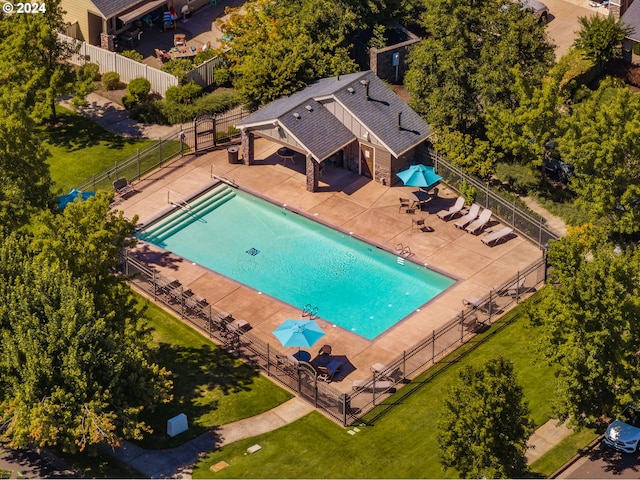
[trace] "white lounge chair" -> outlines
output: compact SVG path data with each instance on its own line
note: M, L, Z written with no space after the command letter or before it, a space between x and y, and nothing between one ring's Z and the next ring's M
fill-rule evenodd
M482 231L490 220L492 215L492 211L488 209L483 210L478 219L469 224L465 229L468 233L476 234Z
M444 209L437 212L437 216L442 219L445 220L449 219L461 211L464 207L465 201L463 197L457 197L455 204L448 209Z
M457 228L463 229L469 224L473 221L476 220L480 211L480 204L474 203L470 208L469 212L465 215L457 220L454 224Z
M489 246L492 246L497 244L508 237L514 232L513 228L509 227L503 227L501 230L493 232L483 237L481 240L483 243Z

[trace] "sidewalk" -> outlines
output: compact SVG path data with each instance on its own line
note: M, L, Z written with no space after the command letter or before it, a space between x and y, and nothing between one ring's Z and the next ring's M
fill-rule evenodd
M127 464L149 478L171 478L190 479L193 465L204 454L227 444L274 430L303 417L314 410L313 405L295 396L290 400L264 413L219 427L215 432L208 432L176 448L160 450L146 450L126 441L120 447L113 449L106 447L102 448L103 452L108 454Z
M62 106L70 110L74 110L90 119L102 127L109 131L125 137L145 138L154 139L165 138L171 134L176 133L180 130L179 126L169 126L149 124L144 124L128 118L128 113L122 105L105 98L95 93L91 93L86 97L88 104L86 107L75 109L70 103L68 98L63 99L58 103Z

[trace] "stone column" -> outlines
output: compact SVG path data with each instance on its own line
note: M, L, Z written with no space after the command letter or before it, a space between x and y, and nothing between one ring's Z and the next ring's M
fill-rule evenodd
M307 191L313 192L317 191L318 186L319 168L319 164L312 158L311 154L307 154L306 159L306 179Z
M255 135L250 131L246 129L242 129L241 134L241 150L242 160L245 165L252 165L254 162L254 149Z

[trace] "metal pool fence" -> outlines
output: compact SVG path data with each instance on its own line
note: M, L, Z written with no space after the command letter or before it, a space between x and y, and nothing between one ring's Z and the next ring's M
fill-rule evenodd
M463 182L473 186L476 191L475 202L486 208L491 210L493 215L514 228L518 233L527 238L541 249L545 249L550 240L557 240L559 235L546 226L543 218L527 212L512 201L508 200L490 189L489 185L463 171L451 163L432 149L427 149L425 158L419 160L433 165L446 184L453 189L460 193L460 187Z
M318 374L311 364L297 361L251 333L248 329L251 319L234 318L233 313L220 311L208 303L206 299L183 287L178 280L158 274L155 269L131 254L124 252L120 267L121 273L131 278L133 286L146 293L155 301L163 304L181 318L189 322L228 351L266 374L291 390L331 418L345 426L360 422L363 416L382 403L398 389L408 383L453 350L489 327L512 306L535 291L546 279L546 261L544 257L502 285L496 286L485 298L475 299L446 324L398 355L396 359L383 365L375 372L369 372L353 382L353 388L347 393L336 390L331 385L318 379Z

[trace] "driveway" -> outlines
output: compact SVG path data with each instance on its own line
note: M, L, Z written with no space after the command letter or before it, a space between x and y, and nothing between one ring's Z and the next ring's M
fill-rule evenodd
M567 52L573 43L580 28L578 21L578 17L589 17L593 15L601 15L608 16L609 12L608 9L589 7L589 0L542 0L549 7L549 19L547 29L550 38L556 46L556 58L559 58Z

